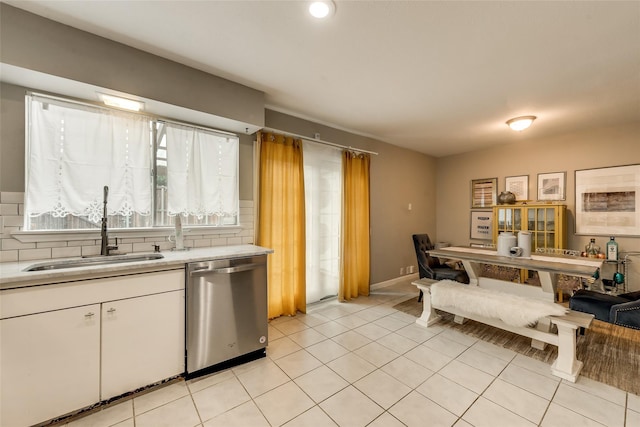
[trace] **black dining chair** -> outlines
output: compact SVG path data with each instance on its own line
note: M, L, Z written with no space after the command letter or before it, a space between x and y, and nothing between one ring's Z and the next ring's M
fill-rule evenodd
M442 280L446 279L468 284L470 279L464 270L455 269L443 263L436 257L430 255L428 251L434 249L434 246L430 240L428 234L413 234L413 240L417 258L420 278L427 278L435 280ZM418 301L422 301L423 295L421 290Z

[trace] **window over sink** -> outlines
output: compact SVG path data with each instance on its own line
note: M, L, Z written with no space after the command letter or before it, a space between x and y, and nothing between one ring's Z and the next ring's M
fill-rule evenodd
M75 230L99 228L103 212L103 188L108 185L107 215L109 229L149 228L173 226L175 216L180 214L183 225L217 227L238 225L238 152L239 141L237 136L226 132L91 104L31 93L26 95L27 135L25 216L25 230Z

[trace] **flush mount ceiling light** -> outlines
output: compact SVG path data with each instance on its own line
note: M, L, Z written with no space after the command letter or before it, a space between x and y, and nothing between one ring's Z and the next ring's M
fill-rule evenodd
M143 102L120 97L101 93L98 93L98 96L102 102L106 105L118 108L134 111L139 111L143 110L144 106Z
M521 131L526 129L530 127L533 122L536 118L536 116L519 116L521 117L512 118L505 123L513 130L517 131Z
M322 1L314 1L310 3L309 8L309 13L314 17L320 19L325 18L331 15L335 12L335 5L333 1L327 0Z

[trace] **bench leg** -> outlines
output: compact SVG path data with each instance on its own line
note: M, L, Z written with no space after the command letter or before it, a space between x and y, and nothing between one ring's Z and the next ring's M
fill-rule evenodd
M435 309L432 307L431 302L430 288L426 287L418 286L423 293L423 311L421 316L417 320L416 318L416 323L424 327L428 327L437 322L441 319L440 315L436 313Z
M584 363L576 359L576 332L577 326L557 323L558 333L558 356L551 369L554 375L572 382L576 381Z
M552 326L549 318L543 318L538 320L536 327L536 329L545 332L551 332ZM545 350L547 343L545 342L534 339L532 339L531 346L532 347L539 350Z
M468 319L467 319L464 317L458 315L454 315L454 322L461 325L467 322Z

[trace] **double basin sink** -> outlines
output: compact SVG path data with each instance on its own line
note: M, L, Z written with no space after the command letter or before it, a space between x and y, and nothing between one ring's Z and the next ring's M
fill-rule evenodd
M157 260L165 257L159 253L136 253L138 254L117 255L101 256L103 255L63 260L55 260L33 264L25 268L24 271L39 271L75 268L91 266L106 265L122 263L146 261Z

